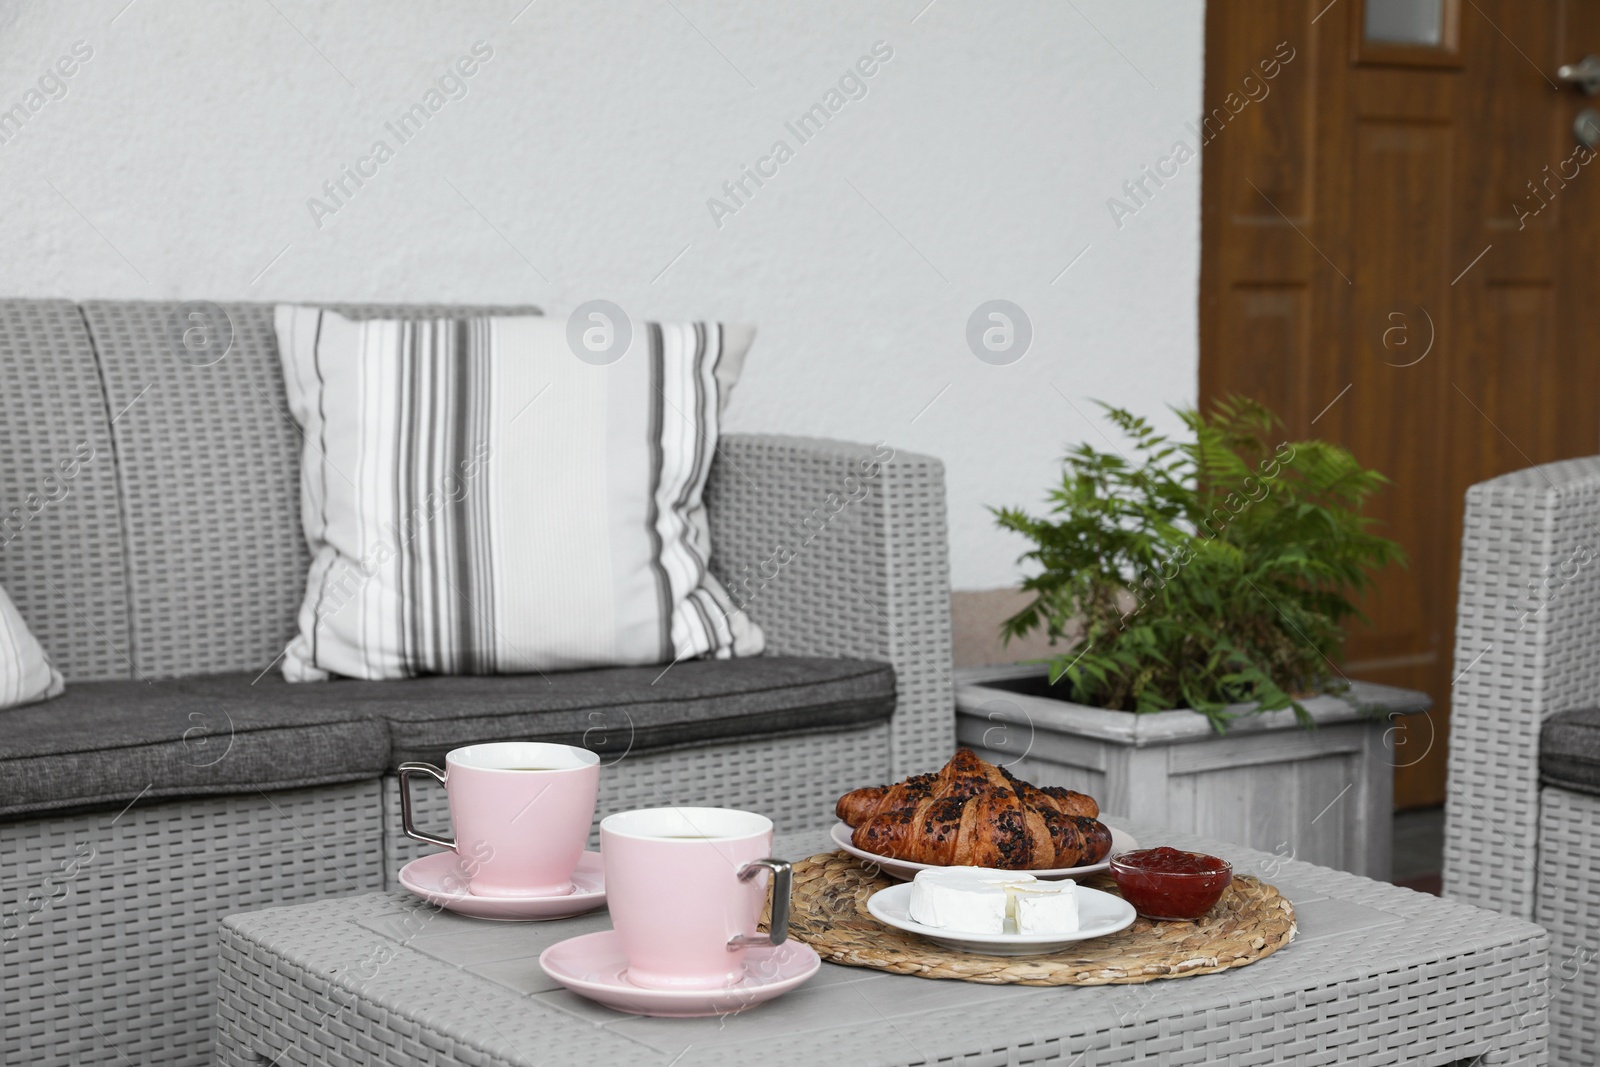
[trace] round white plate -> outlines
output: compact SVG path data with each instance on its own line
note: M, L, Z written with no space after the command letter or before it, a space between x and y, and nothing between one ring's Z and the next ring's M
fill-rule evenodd
M586 851L580 858L572 876L574 888L570 894L547 897L502 897L479 895L464 890L462 868L454 852L433 853L408 863L400 871L399 880L404 888L435 905L469 917L506 921L546 921L574 916L604 906L606 899L600 852Z
M835 824L831 831L831 837L836 846L856 857L877 864L887 875L907 881L913 879L917 872L937 866L879 856L854 846L852 842L853 829L842 821ZM1034 877L1047 880L1078 878L1109 869L1109 855L1139 848L1138 842L1129 833L1108 825L1112 835L1112 846L1107 858L1096 864L1071 868L1028 870Z
M1079 931L1069 934L990 934L966 933L925 926L911 919L909 909L912 884L904 883L878 891L868 901L868 910L878 920L898 929L921 936L947 947L980 954L1003 956L1022 956L1044 954L1058 951L1075 942L1105 936L1127 928L1136 918L1136 910L1125 901L1111 894L1081 886L1076 888L1080 925Z

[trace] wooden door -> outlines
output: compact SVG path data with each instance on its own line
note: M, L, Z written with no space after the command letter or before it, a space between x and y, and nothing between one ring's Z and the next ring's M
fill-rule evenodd
M1396 801L1402 807L1438 804L1444 797L1448 712L1463 493L1474 482L1535 463L1600 452L1600 365L1593 340L1600 313L1594 273L1600 248L1600 158L1586 164L1572 132L1575 115L1595 101L1558 79L1557 68L1600 49L1600 0L1212 0L1208 5L1202 209L1201 401L1232 393L1255 396L1283 414L1290 434L1338 441L1394 481L1373 510L1410 555L1409 569L1384 572L1346 646L1346 675L1428 691L1436 710L1396 734Z

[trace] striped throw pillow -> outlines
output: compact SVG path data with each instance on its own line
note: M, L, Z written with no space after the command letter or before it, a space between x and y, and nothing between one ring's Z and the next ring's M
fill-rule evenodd
M292 415L303 430L302 521L313 557L297 633L284 655L283 674L291 681L527 672L757 654L764 638L709 572L710 539L702 494L716 449L721 411L754 331L705 323L634 323L621 357L602 364L576 356L566 323L538 316L356 321L316 307L278 306L275 323Z
M63 676L50 663L41 646L29 630L4 589L0 587L0 709L34 702L59 696L64 690Z

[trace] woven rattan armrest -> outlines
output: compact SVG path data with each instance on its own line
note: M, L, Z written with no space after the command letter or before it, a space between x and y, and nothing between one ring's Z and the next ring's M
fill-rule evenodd
M1452 695L1444 884L1448 896L1520 918L1533 917L1540 790L1538 768L1540 726L1551 713L1594 703L1600 695L1600 574L1600 456L1559 462L1515 472L1471 487L1466 497Z

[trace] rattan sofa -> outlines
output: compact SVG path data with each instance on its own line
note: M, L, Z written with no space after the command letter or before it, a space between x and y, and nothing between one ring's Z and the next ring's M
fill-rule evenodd
M560 676L288 686L272 666L291 633L309 562L298 519L299 434L287 414L268 304L226 304L195 319L179 304L0 300L0 581L69 683L59 700L0 712L0 1063L200 1064L210 1058L216 920L225 913L385 887L418 847L399 835L395 764L475 741L527 736L586 744L603 755L601 811L674 802L731 805L767 811L784 830L823 826L840 791L937 766L954 747L943 470L937 460L830 441L736 434L724 437L708 488L715 566L767 633L768 655L756 659ZM349 315L471 313L473 308L339 306ZM447 817L441 793L418 792L421 819L441 826ZM181 334L194 323L232 334L194 350Z
M1593 710L1600 701L1600 456L1529 468L1473 486L1466 500L1451 719L1444 883L1446 896L1545 925L1550 932L1551 1062L1592 1066L1600 1049L1600 712Z

